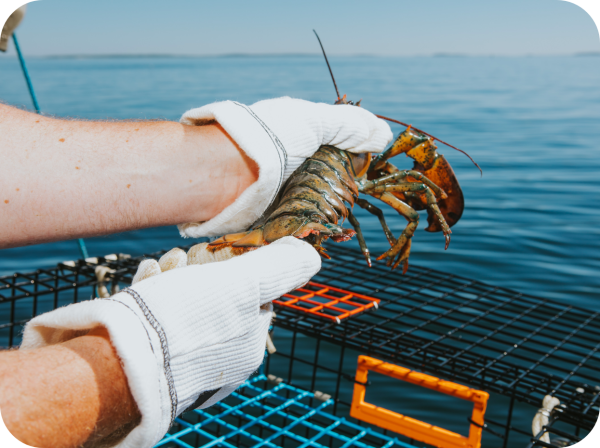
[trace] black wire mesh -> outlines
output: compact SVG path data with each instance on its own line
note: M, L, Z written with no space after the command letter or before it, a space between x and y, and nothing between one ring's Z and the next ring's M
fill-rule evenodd
M595 386L600 383L600 313L570 306L427 268L412 266L405 276L379 263L367 270L360 254L342 247L329 246L329 253L333 258L317 276L316 281L378 298L382 300L377 312L362 314L339 325L325 322L306 314L281 308L277 315L277 325L334 342L389 361L401 361L404 365L505 395L539 406L544 396L551 393L562 401L569 401L574 396L589 396L576 391L580 389L593 394L591 406L598 400Z
M531 438L531 419L547 393L561 399L563 412L555 418L569 426L563 432L572 434L573 440L584 437L598 419L600 368L600 320L599 313L520 293L451 274L413 265L405 276L380 263L368 270L360 253L340 246L328 246L332 260L327 261L315 281L381 299L378 311L356 316L338 325L286 308L277 309L275 340L280 355L290 359L284 379L298 382L298 370L312 371L311 378L304 378L304 383L310 382L312 387L320 387L319 376L338 377L334 388L327 390L338 397L344 397L344 379L352 382L357 354L365 354L430 374L508 397L503 418L486 417L485 433L502 439L497 446L516 446L509 443L509 433L517 434L520 441ZM511 419L516 401L534 406L527 410L528 421L516 423ZM341 354L339 360L331 360L318 355L322 343L338 345ZM308 336L318 342L308 349L298 335ZM280 328L289 331L291 335L277 336ZM348 402L339 399L338 403L348 407Z
M106 257L89 258L90 261L79 260L60 264L53 268L47 269L42 269L29 273L14 273L13 275L0 277L0 348L9 348L20 344L23 327L32 317L68 304L90 299L96 296L96 287L98 283L95 270L98 265L105 265L116 271L110 274L110 282L109 289L113 290L120 285L129 285L141 258L134 260L130 260L121 255L110 255ZM157 256L163 255L164 251L152 255Z
M368 270L360 253L342 246L329 245L328 250L333 259L325 262L315 281L381 299L379 310L362 314L337 324L290 309L277 308L274 339L279 353L267 362L267 372L285 360L289 384L301 384L310 390L325 389L336 399L335 412L344 412L338 405L347 408L349 398L343 387L352 386L357 354L366 354L447 379L508 397L507 421L486 418L486 431L501 440L499 446L507 446L510 431L525 435L528 431L511 424L514 401L540 407L544 395L551 394L562 400L561 412L556 412L552 421L569 426L558 430L571 435L573 441L586 435L598 418L600 372L600 312L586 310L427 268L412 265L405 276L378 263ZM18 345L24 324L34 316L67 304L95 297L98 282L95 272L97 266L103 265L115 270L107 275L106 285L109 291L128 285L142 257L132 259L114 255L60 264L54 268L0 277L0 347L6 348ZM300 339L314 344L310 349L301 349ZM158 258L164 251L146 256ZM333 346L338 356L331 357Z

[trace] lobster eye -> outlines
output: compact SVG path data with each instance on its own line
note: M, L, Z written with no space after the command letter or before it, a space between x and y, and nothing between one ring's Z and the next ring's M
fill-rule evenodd
M369 167L371 159L371 153L366 153L356 154L349 152L348 154L351 162L355 177L359 178L365 175Z

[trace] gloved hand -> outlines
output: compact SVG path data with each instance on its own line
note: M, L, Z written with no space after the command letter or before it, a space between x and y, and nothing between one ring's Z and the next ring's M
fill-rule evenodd
M378 153L383 151L393 136L388 124L363 108L350 105L331 105L285 97L257 102L250 106L231 101L215 103L186 112L180 120L182 124L201 125L216 120L248 156L259 165L259 179L239 196L236 201L211 220L201 223L190 223L178 225L181 235L187 237L217 236L246 230L257 221L275 200L282 185L302 162L316 152L321 145L333 145L340 149L358 153L370 152Z
M62 342L85 333L96 325L107 327L111 341L120 358L133 396L142 415L141 423L117 446L124 447L152 447L164 436L176 416L189 409L209 406L229 395L259 367L264 357L266 339L272 315L272 300L306 283L320 268L320 257L310 245L293 237L286 237L267 246L227 261L201 265L187 265L187 259L194 262L194 253L191 249L188 258L179 248L167 253L159 262L147 260L141 264L132 286L107 299L97 299L67 306L34 318L25 327L21 349L35 348Z

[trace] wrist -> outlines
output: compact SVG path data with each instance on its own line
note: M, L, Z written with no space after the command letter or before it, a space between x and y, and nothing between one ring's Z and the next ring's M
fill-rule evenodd
M117 299L127 295L121 292L110 299L98 299L70 305L36 317L29 322L24 331L21 351L65 343L69 345L77 344L85 338L93 341L96 346L106 348L102 327L110 334L110 349L126 377L129 390L135 403L132 403L142 416L140 423L127 434L122 446L150 446L157 442L168 428L170 423L170 414L162 408L162 397L168 389L161 366L158 362L149 340L148 332L136 311L136 303L123 303ZM78 336L86 329L98 336L82 336ZM97 361L94 354L91 361Z
M267 208L273 203L280 188L289 174L300 164L303 158L290 156L278 137L256 113L251 107L232 101L224 101L188 111L181 117L181 124L200 126L210 122L218 122L227 134L259 168L259 177L250 187L245 189L234 202L229 204L217 215L210 219L181 221L186 223L178 226L182 236L191 237L216 236L245 230L258 220Z
M177 210L171 215L169 224L179 224L183 222L197 222L208 221L220 213L237 199L244 191L258 180L259 173L258 166L237 144L217 122L200 126L183 125L184 137L182 142L185 164L179 166L175 176L172 171L167 174L172 180L178 182L173 194L177 202Z
M141 414L133 397L119 357L111 342L109 332L105 326L96 326L85 335L74 338L58 345L69 350L77 355L90 371L95 387L88 387L97 393L91 395L91 403L96 411L92 417L82 421L93 427L93 430L86 439L85 446L111 446L125 438L128 433L141 422ZM76 418L82 418L80 409Z

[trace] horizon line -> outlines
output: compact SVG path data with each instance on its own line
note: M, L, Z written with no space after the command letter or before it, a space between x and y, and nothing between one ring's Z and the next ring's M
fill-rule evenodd
M178 54L168 53L108 53L104 54L86 54L42 55L27 55L31 58L52 59L99 59L172 58L202 59L219 58L242 58L281 57L315 57L322 58L322 54L318 53L226 53L210 55ZM573 57L600 56L600 51L589 51L584 52L553 54L519 54L515 55L505 54L475 54L442 52L429 54L401 55L383 55L368 53L362 53L342 55L332 55L333 58L342 57L402 58L409 57L444 57L455 58L462 57L466 58L493 57L503 58L520 57ZM16 57L15 53L9 56Z

